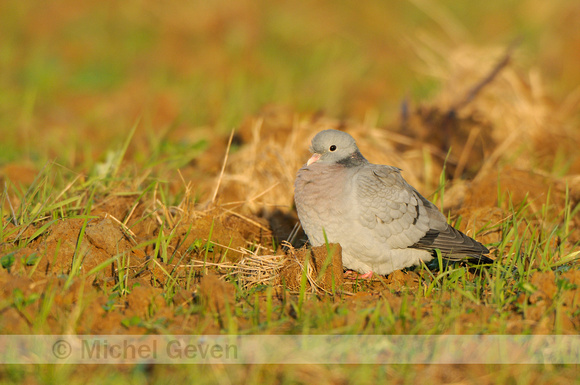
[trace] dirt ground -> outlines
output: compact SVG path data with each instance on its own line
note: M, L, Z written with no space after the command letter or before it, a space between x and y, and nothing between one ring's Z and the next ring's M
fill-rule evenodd
M528 166L525 154L516 162L501 168L496 150L513 140L511 136L502 136L492 129L474 138L467 156L444 135L426 144L422 135L426 126L442 124L458 133L452 140L469 140L469 134L491 123L475 119L475 112L453 117L434 108L420 107L405 124L403 133L392 128L378 129L319 116L307 116L297 124L290 111L266 109L262 115L248 120L235 135L237 150L231 153L222 177L218 177L226 150L227 138L217 138L212 145L195 163L179 172L207 199L194 203L187 195L179 205L171 207L160 205L148 196L129 195L114 191L95 199L88 217L45 220L12 233L15 239L33 239L23 248L14 248L9 237L1 247L3 256L10 253L13 257L11 265L0 270L1 297L22 300L23 306L9 306L2 309L2 329L4 334L51 333L107 334L142 333L155 330L178 334L224 332L226 312L236 306L241 289L250 290L270 284L274 289L274 306L283 306L285 294L299 293L305 264L309 264L305 287L319 298L305 306L319 306L320 302L340 302L354 310L370 305L380 298L387 298L395 311L405 304L401 292L421 290L428 277L425 271L396 272L367 283L343 279L339 245L334 245L329 256L325 247L311 250L304 247L304 233L299 233L290 244L274 249L273 245L284 245L298 220L292 205L292 185L295 172L308 156L308 141L313 133L325 128L346 129L357 137L362 152L376 163L396 164L412 171L404 174L420 191L433 189L435 184L425 173L439 175L447 161L445 172L451 184L446 188L444 209L453 218L462 217L460 229L470 234L487 225L489 229L477 237L488 245L501 240L503 233L489 224L499 223L510 215L508 203L498 201L503 194L509 194L514 207L526 200L535 212L549 199L546 210L558 213L570 199L573 208L580 200L580 157L571 166L569 175L558 179ZM520 333L531 328L538 333L551 333L556 315L545 316L557 288L554 272L535 273L530 282L539 289L528 299L532 309L526 315L514 310L508 314L506 333ZM558 321L564 333L577 333L580 328L577 292L563 299L564 313ZM484 324L494 311L484 305L471 304L463 319L454 326L454 333L464 333L462 325ZM3 176L15 183L29 183L34 173L23 165L12 165L3 169ZM580 240L580 217L573 217L567 245L573 245ZM46 322L40 326L33 319L47 302L39 299L52 292ZM418 166L424 159L416 153L426 145L433 157L430 171ZM580 285L580 271L571 268L560 276L574 285ZM420 306L426 325L432 312L430 300L424 299ZM351 321L347 314L332 321L338 327ZM278 325L278 333L292 330L292 323ZM198 305L207 310L199 313L182 311ZM551 154L545 151L539 158L549 164ZM79 268L72 283L66 280L74 268ZM394 332L409 332L403 322ZM74 255L82 255L82 263L74 265ZM178 189L183 180L175 178L173 188ZM215 200L209 198L217 185L219 190ZM14 224L6 223L5 233L15 228ZM243 318L239 318L239 330L252 325L243 325ZM36 231L47 225L47 229L37 236ZM536 139L532 135L529 146L534 146ZM489 164L495 155L499 162ZM505 258L496 252L492 258Z
M309 249L304 246L305 235L300 232L286 244L298 220L292 201L293 175L308 156L308 141L315 132L325 128L343 128L357 137L362 151L374 162L403 166L405 177L426 195L435 190L438 182L428 175L439 175L447 158L444 210L453 219L461 218L460 229L470 235L485 227L476 239L489 245L499 243L505 235L500 224L514 214L512 208L526 202L531 212L548 214L531 216L517 228L524 237L551 226L564 224L561 214L566 204L575 207L580 201L580 158L576 158L567 175L558 178L530 165L524 152L519 161L503 167L496 148L507 148L506 137L475 139L469 161L443 138L426 146L414 129L402 132L394 128L379 129L319 116L306 116L298 124L290 111L267 110L260 116L250 118L235 136L237 148L231 151L223 176L219 176L227 145L227 137L217 137L195 163L169 176L171 190L187 190L181 202L173 206L162 205L153 194L140 195L119 189L95 198L88 216L42 221L25 228L6 222L4 232L12 232L0 247L0 256L13 255L11 266L0 269L1 334L140 334L303 333L303 327L295 306L303 289L307 294L301 310L304 314L320 314L321 309L330 309L323 330L372 330L372 319L360 315L382 303L377 316L387 319L394 314L404 314L388 329L391 334L432 333L434 329L453 334L493 333L577 334L580 330L580 291L571 289L555 299L562 283L580 288L580 271L576 266L564 271L536 271L530 278L533 294L523 291L515 302L499 310L482 302L460 300L462 315L442 325L445 312L451 312L461 293L446 291L434 298L415 299L411 308L408 303L417 291L425 291L433 277L428 270L401 271L367 282L344 279L339 245ZM365 366L269 366L261 368L194 368L210 376L242 378L255 375L282 379L290 373L300 382L347 383L351 371ZM504 368L481 365L444 366L415 365L411 371L419 381L448 383L469 382L493 385ZM15 183L33 183L34 170L25 165L5 167L1 175ZM569 236L561 241L565 254L572 252L580 239L580 217L570 218ZM534 382L533 371L545 371L545 366L513 366L503 377ZM161 366L150 369L144 375L150 381L179 377L183 371ZM74 368L77 378L98 377L112 369L91 365ZM408 124L430 124L434 111L426 115L419 109ZM454 123L468 132L476 124L468 117ZM551 375L556 383L573 375L573 368ZM431 169L423 168L425 147L432 156ZM114 372L134 375L136 368L115 367ZM467 272L466 280L476 280L481 271L473 268ZM403 367L386 369L388 378L396 378ZM502 261L510 258L492 249L491 258ZM82 263L74 264L77 255L82 255ZM28 243L22 248L14 246L23 241ZM549 164L550 153L541 158ZM193 199L193 189L201 199ZM490 167L489 158L497 161Z
M543 334L579 335L580 327L580 62L580 1L471 3L419 1L369 3L257 1L146 2L88 1L29 2L16 0L0 4L0 335L249 334ZM364 281L344 279L340 245L310 249L300 229L292 195L296 171L308 160L310 140L319 131L331 128L350 132L368 161L400 167L406 180L440 208L454 226L486 245L495 264L482 269L460 262L452 273L439 271L436 263ZM248 383L387 383L563 384L578 382L577 365L1 365L0 383L65 384L100 382L146 383Z
M483 84L482 95L474 99L454 89L445 90L429 104L404 107L399 121L381 128L361 121L334 118L320 113L302 114L280 106L265 106L259 115L248 117L231 137L201 129L208 146L182 168L139 170L132 161L145 141L143 132L136 131L114 183L101 180L90 186L90 177L82 173L50 196L73 197L41 219L18 223L15 215L3 215L0 251L0 330L2 334L287 334L343 332L405 334L438 333L463 334L579 334L580 328L580 271L577 258L561 261L577 252L580 239L580 217L575 209L580 202L580 137L569 111L537 98L519 73L508 65L493 82ZM528 280L515 282L511 274L502 287L483 286L480 299L470 297L456 284L429 294L439 273L425 268L410 269L365 281L344 279L340 245L308 249L304 233L296 231L298 220L293 201L294 174L309 157L309 142L316 132L330 128L345 130L354 136L363 154L372 162L400 166L407 181L436 203L460 230L489 246L497 266L511 264L518 254L527 256L515 270L533 271ZM25 162L6 164L0 171L0 185L10 185L1 206L5 214L26 204L21 191L44 191L57 174ZM270 367L263 369L225 368L209 374L248 377L254 369L271 379L294 373L299 382L348 383L350 366L330 369L324 366ZM420 381L498 383L498 378L484 365L438 367L418 365L412 371ZM543 377L514 366L505 375L508 382L528 376L530 383L556 373L540 367ZM499 270L472 267L464 270L464 282L475 282L487 274L501 276ZM182 372L160 366L147 373L146 378L179 376ZM177 126L167 140L176 142L190 134L191 127ZM80 367L73 369L97 377L98 367ZM574 369L566 368L554 381L569 378ZM157 183L139 184L154 178L166 180L164 190ZM25 209L23 219L43 204ZM394 368L387 368L388 376L397 378ZM114 368L119 372L132 373L129 368ZM515 94L518 103L503 98ZM520 240L522 250L510 250ZM507 239L507 247L498 248Z

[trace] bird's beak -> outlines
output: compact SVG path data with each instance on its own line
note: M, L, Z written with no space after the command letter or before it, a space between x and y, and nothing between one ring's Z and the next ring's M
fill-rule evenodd
M316 153L312 155L307 162L307 166L308 166L315 162L319 160L321 156L321 154Z

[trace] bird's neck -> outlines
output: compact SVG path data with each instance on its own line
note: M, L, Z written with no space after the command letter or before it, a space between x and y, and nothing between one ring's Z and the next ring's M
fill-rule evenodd
M348 157L341 160L337 162L343 166L348 167L355 167L368 163L368 162L361 153L357 150L352 154Z

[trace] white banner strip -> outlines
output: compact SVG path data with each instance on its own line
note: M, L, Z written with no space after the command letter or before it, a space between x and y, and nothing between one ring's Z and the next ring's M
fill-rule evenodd
M148 335L0 335L0 364L120 364L141 363L164 364L386 364L580 364L580 336L574 335L298 335Z

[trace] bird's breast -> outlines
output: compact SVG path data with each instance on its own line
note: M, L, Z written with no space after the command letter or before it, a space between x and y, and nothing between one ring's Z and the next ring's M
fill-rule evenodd
M344 226L348 226L352 205L348 203L351 186L348 182L349 178L341 167L333 167L316 168L312 165L301 169L298 173L295 185L295 202L300 221L311 242L315 245L324 243L323 229L330 241L337 241L338 234L342 234Z
M345 211L346 206L345 202L347 197L350 192L350 186L346 181L346 176L342 167L328 166L323 168L310 166L299 169L295 185L295 199L298 210L311 210L320 214L330 215L339 214Z

